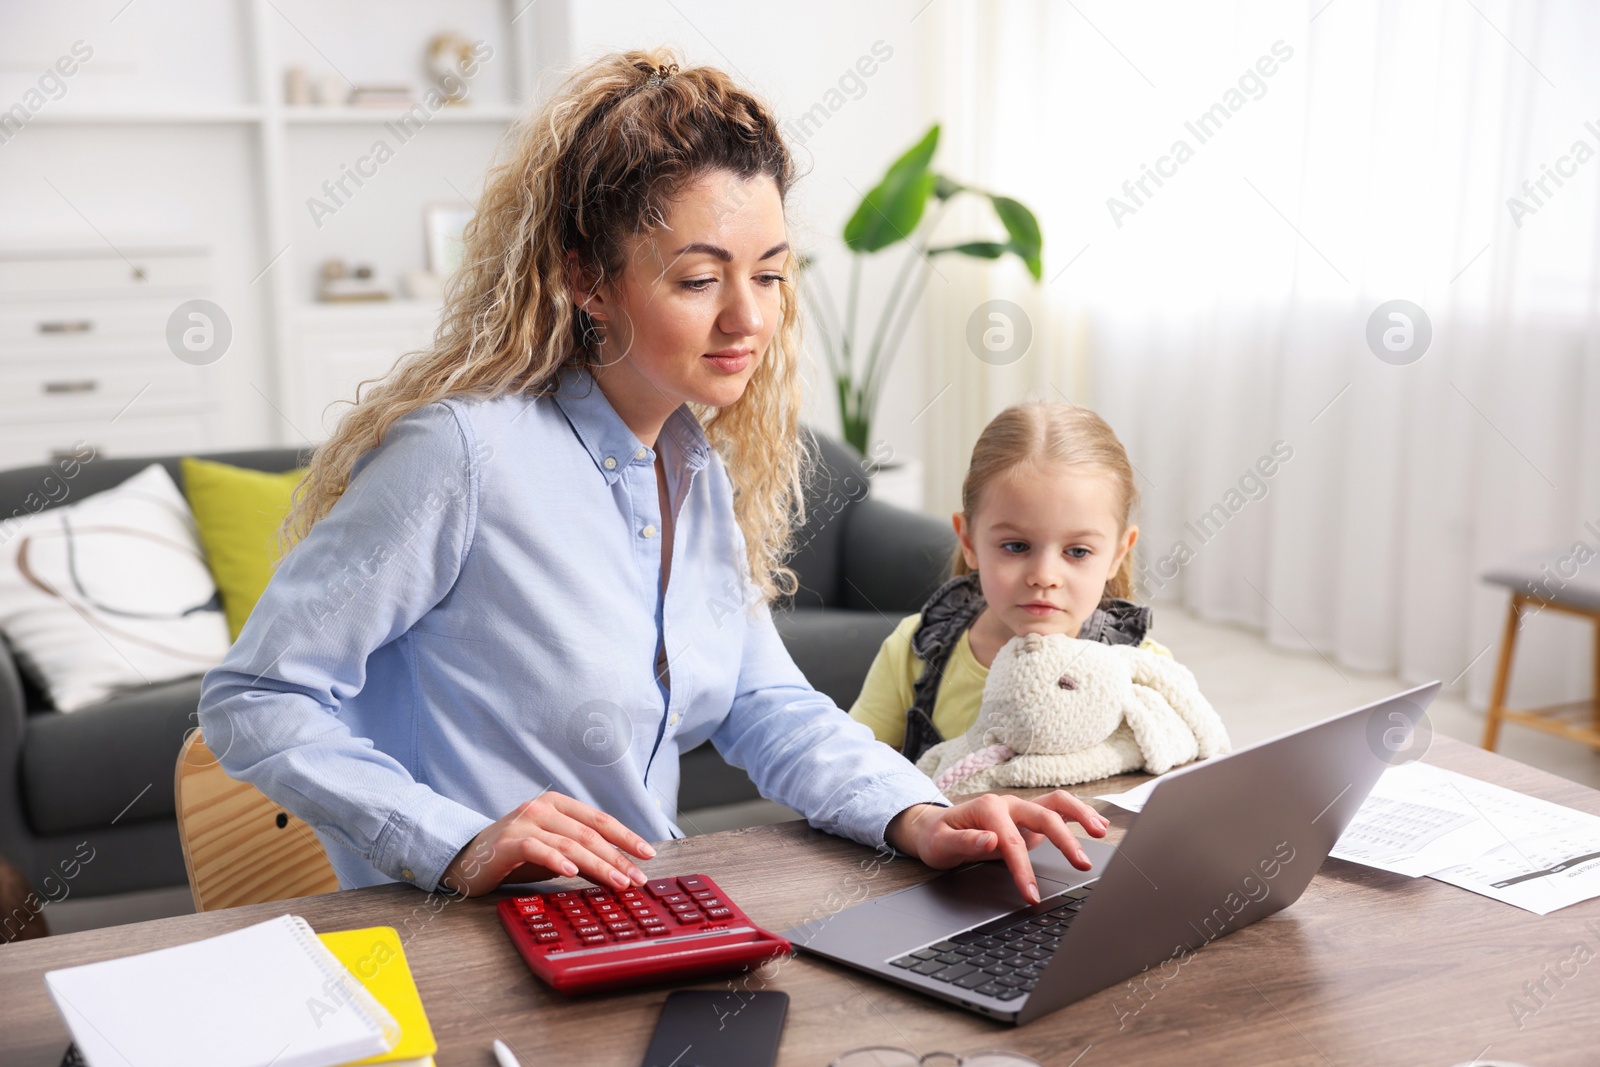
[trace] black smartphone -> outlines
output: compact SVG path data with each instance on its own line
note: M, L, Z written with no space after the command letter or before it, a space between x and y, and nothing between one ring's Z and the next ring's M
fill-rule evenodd
M682 990L669 993L641 1067L771 1067L775 1064L789 1000L788 994L780 991L716 990Z

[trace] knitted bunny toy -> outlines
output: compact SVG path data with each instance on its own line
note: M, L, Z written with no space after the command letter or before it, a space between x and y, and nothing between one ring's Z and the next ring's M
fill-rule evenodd
M943 790L967 793L994 789L1072 785L1142 768L1158 775L1181 763L1231 752L1231 743L1220 717L1202 695L1191 671L1167 656L1128 645L1113 645L1061 635L1025 634L1009 640L996 655L986 682L979 714L971 729L928 750L916 764Z

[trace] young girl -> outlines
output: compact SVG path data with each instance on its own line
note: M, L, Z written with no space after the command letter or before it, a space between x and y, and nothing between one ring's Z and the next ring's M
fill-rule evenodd
M991 796L953 806L927 779L806 682L778 638L768 602L797 583L787 565L801 476L799 330L783 204L797 172L771 109L713 67L681 68L671 50L608 55L580 70L518 130L484 184L435 342L363 394L315 456L285 527L295 538L224 662L204 676L198 714L205 740L229 775L247 781L312 826L345 888L399 880L466 896L562 874L620 887L642 883L651 840L675 839L680 754L708 740L763 791L821 828L872 846L890 845L937 868L1001 857L1027 900L1039 900L1026 849L1045 835L1079 868L1090 865L1066 820L1103 836L1106 821L1064 790L1032 801ZM744 589L751 610L729 621L712 609L725 589Z
M850 714L913 762L936 743L963 734L978 717L988 670L1000 648L1013 637L1026 633L1061 634L1113 644L1133 644L1170 656L1169 651L1146 636L1151 620L1150 608L1132 604L1132 548L1139 532L1129 519L1137 503L1137 489L1125 451L1108 424L1088 408L1061 402L1025 402L1004 409L977 439L962 491L963 509L952 516L959 543L950 579L935 592L920 613L905 618L883 643Z

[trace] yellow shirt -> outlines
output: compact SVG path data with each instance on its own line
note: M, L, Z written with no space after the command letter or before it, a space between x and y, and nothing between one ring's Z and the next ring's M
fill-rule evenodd
M878 739L898 750L904 742L905 714L914 699L913 686L927 665L911 651L911 639L921 619L920 613L906 617L882 644L849 715L870 727ZM989 669L979 664L970 647L969 632L963 631L947 663L933 710L933 723L944 739L956 738L971 727L978 715ZM1147 636L1139 646L1170 657L1173 653Z

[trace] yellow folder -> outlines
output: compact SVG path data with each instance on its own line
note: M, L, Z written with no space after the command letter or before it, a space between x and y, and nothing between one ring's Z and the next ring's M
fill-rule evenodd
M397 931L392 927L380 926L369 928L317 934L325 945L372 995L388 1009L401 1029L400 1039L391 1051L356 1062L360 1064L386 1064L392 1067L431 1067L437 1045L405 957Z

